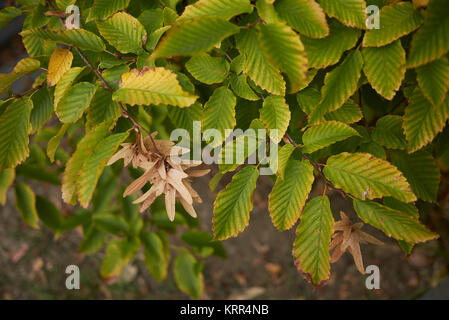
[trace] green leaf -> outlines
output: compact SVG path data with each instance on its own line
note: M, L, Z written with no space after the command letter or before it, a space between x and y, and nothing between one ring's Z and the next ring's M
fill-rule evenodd
M203 279L203 275L201 271L201 263L196 260L194 256L189 253L186 249L180 249L180 250L174 262L174 274L176 283L180 290L192 296L193 298L198 299L201 297L203 290L204 286Z
M253 156L250 161L247 162L250 164L255 164L257 160L256 157L256 151L261 147L264 140L262 139L258 140L258 130L261 129L265 134L265 130L260 120L256 119L251 122L248 130L239 134L237 131L232 134L232 139L230 139L231 136L227 137L227 140L219 155L218 161L219 165L219 172L224 173L231 171L235 171L240 165L244 164L246 160L249 156Z
M122 249L120 243L118 239L110 240L106 249L106 255L103 260L101 266L100 272L103 279L113 279L119 277L127 261L122 257Z
M130 0L95 0L89 12L86 22L94 20L101 20L105 19L109 17L113 14L128 7Z
M72 5L77 1L75 0L55 0L56 7L59 9L65 11L68 6Z
M409 243L405 241L401 240L398 240L398 243L400 247L406 255L407 256L409 256L411 253L415 245L414 243Z
M355 123L362 119L363 117L362 111L360 110L359 106L350 100L346 101L342 107L325 115L324 118L328 121L333 121L331 120L342 122L348 124Z
M156 280L160 281L166 278L168 269L168 265L169 261L164 251L164 247L162 241L156 232L146 230L141 233L141 239L145 249L145 263L148 269L152 275Z
M416 219L419 219L419 212L418 210L413 203L404 203L396 199L387 197L388 198L384 198L383 203L386 206L390 208L401 212L407 214ZM404 252L407 256L410 255L415 245L415 243L410 243L402 240L398 240L398 243L400 247Z
M32 133L37 132L51 116L53 114L54 108L53 104L53 100L50 96L49 90L44 87L39 90L34 94L33 94L31 98L33 103L33 108L31 112L30 119L32 126Z
M128 212L128 206L124 204L131 201L131 197L125 198L122 197L123 192L119 191L117 193L118 183L119 183L117 173L110 167L106 167L102 173L99 180L93 195L92 200L92 210L95 214L110 211L109 207L111 202L116 194L120 195L118 201L122 206L123 216L128 220L127 216ZM135 207L135 205L130 204L130 206Z
M178 16L177 12L173 9L168 7L165 7L163 10L163 22L165 26L169 26L173 24L174 24L178 17Z
M41 196L37 194L36 199L36 208L39 218L43 223L47 227L55 232L59 232L62 227L64 218L62 214L55 206L52 202Z
M408 182L399 170L388 162L368 154L360 153L350 153L344 152L329 158L323 171L325 175L336 187L340 188L358 198L363 199L372 199L390 196L405 202L411 202L416 200L416 196L413 193Z
M429 101L436 107L440 105L445 100L446 94L449 90L449 62L447 58L440 58L420 67L416 69L417 76L417 80L422 92Z
M290 229L297 221L301 215L301 212L312 188L312 185L314 181L313 166L307 161L289 160L285 169L285 175L284 179L278 178L269 196L269 209L271 218L274 225L279 231L284 231Z
M165 33L165 32L171 28L171 26L165 26L167 27L163 27L156 30L150 35L145 46L145 48L148 50L146 51L151 51L155 49L161 38Z
M142 23L147 31L148 35L153 33L158 29L159 29L163 27L163 10L160 8L155 8L157 9L145 10L138 16L138 20Z
M417 197L425 201L435 203L437 202L438 190L440 182L440 171L431 154L427 152L422 151L409 154L400 151L391 153L391 162L403 173Z
M221 191L217 195L214 205L213 230L215 239L219 240L223 240L228 238L237 236L237 234L243 231L249 223L250 215L252 208L252 195L255 189L259 173L257 167L253 166L247 166L233 176L232 181Z
M130 223L136 220L140 220L139 212L139 208L138 205L134 204L133 205L133 201L137 199L137 195L133 195L126 197L122 197L122 192L119 192L118 196L118 200L121 204L121 209L122 207L123 214L127 222ZM116 179L112 172L111 179Z
M60 80L58 82L55 88L54 97L54 104L56 110L58 104L61 99L67 92L71 87L74 81L80 74L85 68L86 67L74 67L65 72L64 74Z
M403 126L408 143L408 152L414 152L420 149L432 141L438 133L442 131L449 116L449 98L446 98L444 102L437 107L434 107L424 96L420 90L417 87L410 98L410 104L406 107L404 117L404 122Z
M36 29L31 32L35 36L45 40L51 40L68 45L72 45L76 46L81 49L88 50L96 52L102 52L105 50L105 46L103 42L100 37L89 31L81 29L69 29L62 31L58 32L47 30L40 29Z
M113 171L112 167L106 167L101 175L97 185L94 192L92 199L92 211L96 214L103 213L111 210L109 206L111 202L114 198L116 192L120 195L119 202L123 202L126 200L121 196L124 192L117 192L118 184L118 178ZM125 212L125 209L122 210Z
M313 0L277 0L274 5L281 18L287 21L290 26L300 33L308 37L315 38L322 38L329 35L329 29L323 9Z
M40 64L39 60L34 59L30 58L24 58L18 62L11 73L7 74L0 73L0 94L6 93L9 89L12 84L18 79L25 75L33 72L40 68Z
M81 118L84 112L89 106L94 95L96 89L94 85L90 83L86 82L80 82L70 88L61 99L58 103L56 110L56 114L62 123L70 123L75 122Z
M140 70L134 69L129 72L122 75L120 88L113 95L113 100L132 105L153 105L163 104L184 107L192 105L198 97L189 93L184 91L177 79L177 75L171 71L160 67L154 67L152 68L145 68Z
M292 253L295 259L295 263L299 271L305 274L306 278L316 286L320 286L330 278L330 265L329 246L334 225L334 221L331 210L329 200L327 196L318 196L308 202L303 211L301 220L296 231L296 236Z
M362 51L364 62L364 72L371 86L381 95L388 100L392 100L398 91L405 76L406 67L405 69L406 56L405 51L402 47L401 43L399 40L386 46L381 47L365 48Z
M125 54L130 52L138 54L143 51L142 42L143 38L147 36L144 26L135 18L131 15L124 12L118 12L106 20L102 21L97 21L97 26L100 33L110 44L120 52Z
M301 109L305 114L310 115L314 109L318 106L320 101L321 101L321 94L318 90L313 87L309 87L297 93L296 97L297 99L298 104Z
M318 123L325 114L338 109L350 98L357 89L357 87L363 65L363 59L361 53L357 50L350 53L341 64L326 75L322 89L322 98L320 104L313 111L310 116L310 124Z
M332 19L329 23L330 32L327 37L320 39L313 39L305 36L301 36L301 39L304 45L308 60L309 67L319 69L327 67L338 63L344 52L354 47L356 44L360 36L360 31L356 29L350 28L343 25Z
M16 17L21 15L22 14L22 10L13 6L9 7L7 7L0 10L0 29L4 27L6 25L13 19Z
M407 143L402 127L403 120L401 116L392 115L388 115L381 118L377 121L376 126L372 132L372 137L373 141L387 148L392 149L406 149Z
M318 0L319 3L329 17L334 17L344 24L351 27L356 27L360 29L366 29L366 4L365 0L346 0L342 1L338 0Z
M265 23L270 23L268 24L283 22L280 18L273 5L274 1L268 0L256 0L256 7L258 15Z
M15 178L15 170L11 168L7 168L0 171L0 204L3 205L7 202L6 201L7 192L9 188L12 184Z
M93 216L93 221L98 229L107 233L116 235L125 234L128 232L128 225L124 219L120 216L109 214L104 213L100 213Z
M261 99L251 88L247 81L248 81L248 77L247 76L243 74L239 75L231 74L230 79L231 88L238 97L248 100L252 101L256 101Z
M38 223L38 215L36 209L36 199L34 193L29 186L23 183L19 183L15 185L16 204L16 208L20 211L23 221L27 224L33 228L39 228Z
M70 125L66 124L62 126L61 126L56 135L51 138L48 143L46 151L47 155L51 162L54 162L55 154L58 147L61 141Z
M95 94L92 99L90 106L87 111L87 122L91 128L104 122L114 124L121 114L121 110L118 104L112 100L112 93L108 90L104 88L100 87L96 89Z
M444 55L449 51L449 7L446 0L432 0L429 4L425 21L422 26L415 35L411 44L411 47L407 62L407 67L417 67L438 59Z
M219 83L223 82L226 78L228 74L229 70L229 65L224 58L220 57L212 57L207 54L202 54L191 58L185 65L186 68L191 75L197 80L206 84L210 84Z
M209 51L212 48L226 38L234 34L239 32L239 28L236 26L220 18L212 16L205 16L203 17L193 18L175 25L168 31L151 56L152 59L161 58L167 58L181 55L193 55Z
M232 129L236 126L235 113L236 98L230 90L225 87L221 87L216 89L205 105L202 123L203 132L209 129L217 129L221 134L221 141L214 141L213 145L216 146L222 143L226 137L225 132L226 129Z
M285 95L285 82L280 72L270 61L266 55L264 50L261 45L259 38L257 29L253 28L254 29L242 30L236 37L237 47L241 54L245 56L244 73L250 77L255 83L263 89L273 94L280 95Z
M108 161L116 151L120 144L128 137L129 132L110 135L98 143L91 154L85 159L77 178L76 186L78 199L82 207L87 208L101 174Z
M65 218L62 225L61 232L69 231L74 229L79 226L83 226L90 223L91 213L91 212L81 209L79 209L74 212Z
M198 17L207 16L215 16L223 19L228 20L233 17L245 13L251 13L253 9L249 0L200 0L192 4L187 6L178 21L182 21Z
M141 242L139 237L127 237L122 239L120 243L122 257L124 260L125 265L129 260L135 257L138 252L139 251Z
M45 40L34 36L31 30L25 30L21 32L22 40L24 46L27 52L30 57L34 57L49 56L56 48L56 43L50 40Z
M326 147L336 142L341 141L353 136L359 135L357 131L348 125L341 122L333 121L327 121L315 126L313 126L306 130L302 138L304 146L303 150L301 150L305 153L312 153L316 151Z
M259 38L260 44L270 62L276 67L283 72L286 73L290 81L290 92L297 92L306 79L307 69L307 58L304 49L304 47L298 35L287 25L280 23L270 23L268 24L260 24L257 26L259 30Z
M233 58L230 64L230 70L238 75L239 75L244 71L245 65L245 59L246 61L245 55L241 54L240 53L237 57Z
M284 97L274 96L268 96L264 101L262 109L260 109L260 118L264 126L270 132L270 137L275 143L279 143L282 139L289 125L291 114L288 106L285 102ZM278 130L274 134L272 130Z
M193 121L202 121L203 117L203 110L202 105L196 102L189 107L183 108L174 107L168 109L168 115L172 123L176 126L180 128L184 128L190 132L192 132L193 128Z
M408 214L412 217L419 219L420 215L418 210L414 203L405 203L398 200L394 198L388 197L387 197L383 199L383 204L388 207Z
M283 180L285 175L285 171L290 158L295 148L292 144L286 144L280 148L278 155L278 169L277 174L280 179Z
M62 180L62 197L65 202L74 205L76 204L76 183L79 174L86 160L95 149L95 148L105 137L107 135L108 129L106 125L102 124L87 133L79 142L76 149L71 158L66 165Z
M222 258L226 258L227 256L226 250L223 247L222 243L219 241L214 241L213 237L210 233L200 230L186 230L181 236L182 241L191 247L194 252L196 252L206 258L210 253Z
M407 213L402 212L371 201L354 200L354 208L360 218L365 222L383 231L386 235L394 238L398 240L402 240L413 243L422 242L438 238L438 235L429 231L426 227L421 224L418 219L412 217Z
M79 250L78 250L80 253L91 254L97 251L102 248L108 236L108 234L95 228L96 227L91 227L84 236L84 238L80 245Z
M50 171L47 169L40 166L26 164L22 164L16 168L16 172L17 176L20 176L26 179L38 181L51 184L57 186L61 184L59 177L59 172L56 170Z
M120 79L122 75L123 74L129 72L130 70L128 65L120 65L105 70L101 73L104 79L114 91L118 90L120 83Z
M28 98L20 98L15 100L7 106L5 111L0 116L0 171L9 167L15 167L27 158L29 154L29 150L28 146L29 142L29 134L31 130L30 117L31 111L33 107L32 101Z
M215 190L222 177L224 176L224 173L219 172L213 176L210 180L209 183L209 187L211 192L215 192Z
M377 47L386 45L414 31L422 24L423 20L420 13L414 7L410 2L399 2L391 5L385 6L380 10L379 14L380 28L378 29L371 29L366 32L363 41L363 46L368 47Z

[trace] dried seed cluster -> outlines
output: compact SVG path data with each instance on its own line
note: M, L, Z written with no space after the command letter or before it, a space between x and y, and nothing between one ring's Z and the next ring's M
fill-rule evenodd
M351 224L351 221L344 212L340 211L341 220L336 222L334 226L335 233L332 236L332 240L328 249L333 250L330 261L331 263L338 261L345 251L348 250L353 257L356 267L361 274L365 274L360 246L360 243L371 243L377 245L383 245L383 243L374 237L360 230L364 224L363 222Z
M172 141L154 139L158 132L154 132L150 137L143 138L140 133L137 133L136 143L126 143L122 144L122 148L109 160L108 166L123 158L125 167L131 163L134 168L140 168L144 170L144 174L130 184L124 192L123 197L139 192L147 183L151 183L151 188L132 203L141 204L140 212L146 210L161 194L165 194L165 201L167 213L170 220L173 221L175 217L175 203L177 198L189 214L193 217L198 217L193 206L194 201L200 203L202 202L201 198L191 185L191 178L196 177L200 177L209 173L210 169L190 169L202 165L202 161L188 161L184 160L180 161L172 156L180 156L190 150L181 147L175 146Z

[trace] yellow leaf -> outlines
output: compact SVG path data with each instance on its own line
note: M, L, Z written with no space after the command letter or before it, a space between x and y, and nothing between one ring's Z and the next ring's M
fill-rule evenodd
M198 97L183 90L175 73L161 67L145 67L142 69L134 69L129 72L122 74L120 83L120 87L113 95L113 100L132 105L155 105L162 104L183 107L187 107L191 105L196 101Z
M67 70L71 68L72 61L73 59L73 55L70 50L60 48L56 48L52 54L50 58L48 71L47 82L49 87L50 87L58 83L58 82Z

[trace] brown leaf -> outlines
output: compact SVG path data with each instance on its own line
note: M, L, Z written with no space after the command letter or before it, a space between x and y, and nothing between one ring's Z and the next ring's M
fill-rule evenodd
M180 197L180 201L187 213L194 218L198 217L197 216L197 214L194 208L193 209L193 205L188 203L184 198Z
M175 201L176 191L175 189L171 187L167 187L165 191L165 201L167 213L170 220L170 221L174 221L175 215Z
M208 174L211 170L209 169L205 169L203 170L192 170L187 172L188 176L193 177L201 177Z
M329 246L329 250L332 251L330 262L333 263L339 260L345 251L348 251L353 257L356 267L361 274L365 274L363 263L362 255L360 247L360 243L370 243L378 245L383 245L383 243L372 236L360 230L364 223L361 222L351 225L351 222L344 212L340 212L341 220L336 222L334 226L335 233L332 236L332 240Z
M28 244L26 243L22 243L19 247L19 248L12 252L10 256L12 263L16 263L21 260L24 255L25 255L29 248Z

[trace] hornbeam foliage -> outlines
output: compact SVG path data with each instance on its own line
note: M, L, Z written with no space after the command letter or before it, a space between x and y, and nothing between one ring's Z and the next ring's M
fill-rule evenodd
M315 286L323 285L330 278L331 266L348 248L360 272L364 272L360 243L380 243L360 229L361 220L396 240L407 255L417 244L438 238L430 219L431 206L447 205L449 158L449 6L446 0L413 1L319 0L157 0L18 0L0 11L1 28L17 16L26 15L20 35L28 55L0 75L0 205L13 200L25 223L32 228L47 227L57 235L80 226L84 238L78 250L83 253L105 252L99 275L110 284L142 248L149 273L160 282L167 277L171 266L178 289L195 298L201 298L204 290L203 263L208 256L227 257L220 241L239 235L249 226L252 214L267 214L280 232L297 229L292 251L296 267ZM232 156L233 163L220 163L209 185L215 195L213 217L202 207L201 193L194 190L190 180L209 174L207 168L195 168L202 162L174 163L168 156L173 150L186 151L168 140L173 130L183 128L211 150L220 162ZM72 205L74 211L67 215L32 188L32 180L61 187L65 211ZM356 210L351 220L343 213L335 224L334 197L340 197ZM77 5L80 15L79 24L66 29L65 17L57 17L70 5ZM368 5L380 5L378 29L366 25ZM173 251L167 234L182 231L183 248ZM210 231L200 231L196 212L214 223ZM262 183L272 186L266 202L256 188ZM14 83L21 79L33 85L19 93ZM265 166L271 167L272 181L263 178ZM203 135L212 129L221 134L219 138ZM242 129L243 136L229 135L232 129ZM118 161L129 167L125 173ZM258 140L264 131L267 140ZM257 135L245 135L253 129Z

